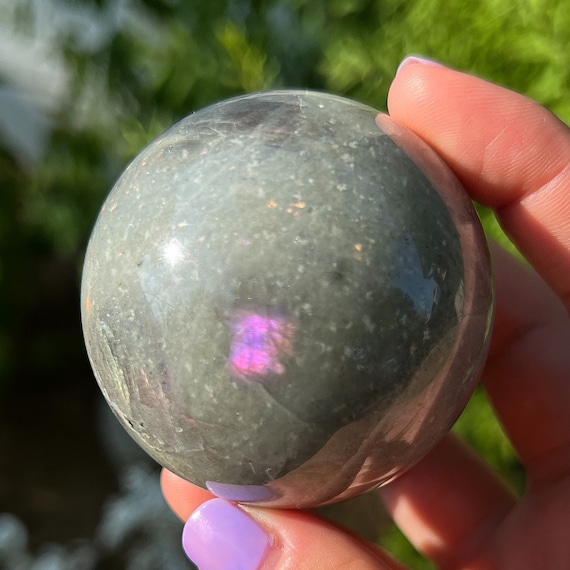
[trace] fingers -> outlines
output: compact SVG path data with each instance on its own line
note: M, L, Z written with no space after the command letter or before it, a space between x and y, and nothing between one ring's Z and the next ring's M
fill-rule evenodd
M456 437L449 435L441 442L417 465L393 482L379 490L395 521L419 551L432 559L442 568L464 568L481 547L489 538L514 506L516 499L512 493L481 460L477 457Z
M570 324L562 303L532 269L522 264L496 246L494 253L495 264L497 309L495 330L490 353L483 375L483 380L493 405L524 465L531 483L535 484L570 473L570 381Z
M393 83L389 97L389 108L393 119L411 128L441 155L461 179L472 198L497 209L503 224L551 287L568 306L570 286L570 130L548 111L522 96L474 77L439 66L412 64L404 67ZM484 374L484 381L493 402L531 477L548 477L567 469L566 454L558 453L570 444L570 383L566 381L570 373L570 327L564 306L532 271L496 250L497 315L490 358Z
M203 503L215 497L206 490L194 485L165 469L161 470L161 485L164 497L172 511L182 520L186 521L195 510Z
M201 570L224 570L229 567L229 561L246 570L320 570L344 570L348 568L356 570L404 569L379 549L312 514L300 511L286 511L240 507L220 499L212 499L212 495L164 470L161 481L165 497L171 507L186 523L183 539L184 548Z
M528 470L533 486L570 471L570 423L568 412L570 401L570 327L560 299L570 306L570 137L568 129L546 110L519 95L464 74L436 66L408 65L401 70L390 91L389 108L392 118L416 132L449 163L474 199L496 209L505 228L556 294L558 299L535 273L499 251L495 252L497 283L497 314L494 338L484 380L494 404ZM167 501L183 519L190 517L185 530L185 546L203 570L225 568L228 558L243 560L242 568L353 568L357 569L398 568L397 564L372 546L309 513L235 507L165 473L162 482ZM417 466L380 491L398 524L417 547L444 568L467 567L514 507L516 497L456 438L449 435Z
M493 251L496 271L497 314L490 354L483 378L494 405L526 467L531 488L570 474L570 350L570 327L567 313L570 285L570 135L566 126L544 109L521 96L478 79L445 68L420 65L406 65L393 83L388 101L392 119L412 129L444 158L461 180L473 199L496 209L503 225L543 277L497 248ZM381 491L398 524L416 546L444 568L466 567L512 509L514 499L501 483L460 443L449 436L418 465Z
M388 108L393 119L413 130L438 152L453 169L475 200L497 210L503 225L527 257L569 307L570 303L570 130L546 109L518 94L468 75L439 66L411 64L403 67L392 86L388 98Z

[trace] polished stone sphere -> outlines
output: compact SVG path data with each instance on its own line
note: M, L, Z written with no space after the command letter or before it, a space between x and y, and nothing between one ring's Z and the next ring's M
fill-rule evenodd
M421 141L369 107L332 95L302 91L275 91L233 98L190 115L150 144L123 173L102 208L87 249L82 286L82 318L88 354L101 389L122 425L153 458L174 472L224 498L266 506L304 508L347 499L393 479L423 457L450 428L471 396L486 355L492 319L493 295L489 256L481 226L468 196L438 156Z

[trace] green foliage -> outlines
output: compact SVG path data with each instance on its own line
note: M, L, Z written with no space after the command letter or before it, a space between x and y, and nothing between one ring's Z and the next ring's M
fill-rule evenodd
M239 91L252 92L269 89L273 85L278 74L278 67L274 61L272 65L268 65L268 58L262 49L252 44L248 40L246 33L231 21L227 21L218 29L217 38L227 53L230 66L227 72L227 84L238 89Z
M82 246L98 205L120 170L144 145L179 118L214 101L243 92L283 86L300 86L331 90L384 109L388 87L400 60L408 53L420 53L490 78L534 97L566 119L570 118L570 67L566 62L570 47L570 5L560 0L525 0L514 5L506 0L438 0L344 0L232 1L167 3L147 0L132 4L132 12L94 52L82 48L70 33L61 45L74 81L62 113L58 116L55 136L43 163L33 172L25 195L26 218L57 251L70 252ZM103 19L109 12L109 2L74 1L74 5L86 5ZM491 215L482 214L499 240L506 243Z
M513 448L496 417L483 389L479 388L473 396L469 404L454 427L454 431L481 453L487 462L500 473L515 490L521 494L524 490L524 474L519 461Z
M560 0L525 0L515 3L504 0L413 0L406 2L395 0L379 0L375 2L337 1L330 6L340 5L351 8L349 15L331 13L330 40L324 47L324 58L320 66L328 88L379 106L383 105L389 84L400 60L409 53L422 54L463 70L477 74L526 94L547 106L566 121L570 120L570 102L568 96L570 73L568 58L570 51L570 5Z
M435 570L435 565L420 554L412 547L407 539L396 525L391 525L384 534L379 542L380 546L387 550L394 558L406 565L406 567L416 570Z
M33 287L36 268L47 260L70 259L79 272L83 249L101 202L121 170L151 140L181 117L212 102L243 92L279 87L303 87L327 90L352 97L382 109L398 63L408 53L422 54L524 93L546 105L566 121L570 120L570 4L565 0L377 0L241 0L181 1L141 0L122 3L129 10L118 17L114 0L54 0L52 5L68 11L89 10L91 22L106 30L98 42L88 44L75 30L61 29L55 50L62 55L72 82L57 110L49 112L54 130L41 162L30 164L5 147L0 150L0 386L20 376L19 339L27 337L22 325L44 303L40 286ZM478 391L455 429L475 447L520 491L524 483L520 466L482 391ZM64 376L67 354L61 347L70 344L54 333L50 338L42 336L29 352L46 362L47 355L64 355L59 375ZM414 568L431 568L408 545L395 529L382 542ZM33 33L34 1L22 0L12 18L19 33ZM488 234L514 251L491 211L479 209Z

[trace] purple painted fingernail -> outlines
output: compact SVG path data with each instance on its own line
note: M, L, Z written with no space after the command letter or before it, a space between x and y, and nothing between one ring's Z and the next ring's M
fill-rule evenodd
M257 570L262 562L265 555L270 545L270 538L260 526L241 509L222 499L213 499L201 505L191 516L186 523L183 532L182 543L187 556L202 570Z
M440 63L430 59L414 55L410 55L403 59L398 68L395 75L397 75L406 67L411 64L420 64L435 67L446 67Z
M212 493L218 497L233 501L245 503L250 503L262 501L267 501L275 497L275 494L267 487L260 485L244 485L228 484L211 481L206 481L206 488Z

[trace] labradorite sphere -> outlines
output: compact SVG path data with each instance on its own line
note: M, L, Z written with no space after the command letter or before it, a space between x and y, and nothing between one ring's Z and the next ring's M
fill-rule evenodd
M367 106L331 95L304 91L273 91L234 98L189 115L149 145L123 173L102 208L87 249L82 286L82 318L87 349L98 383L116 416L133 438L164 467L220 496L264 506L306 508L347 499L393 479L422 458L452 425L471 396L486 355L492 318L493 295L489 256L482 229L468 196L438 156L419 139Z

